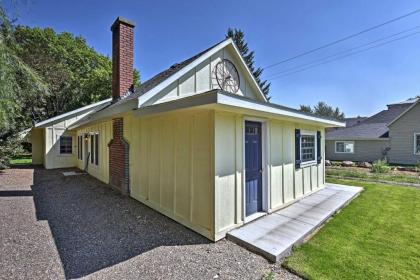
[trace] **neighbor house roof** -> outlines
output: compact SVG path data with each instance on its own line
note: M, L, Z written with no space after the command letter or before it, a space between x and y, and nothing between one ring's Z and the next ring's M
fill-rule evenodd
M408 112L413 108L420 103L420 98L416 98L414 99L410 99L416 101L410 105L412 106L410 106L399 115L387 125L389 126L396 122L397 121Z
M353 117L351 118L345 118L346 127L350 127L358 124L367 118L368 117Z
M414 100L393 104L388 104L388 109L380 111L380 112L370 117L364 119L358 123L352 126L348 126L344 128L335 129L327 132L326 137L327 140L381 140L388 139L388 125L394 121L397 118L404 112L413 105Z

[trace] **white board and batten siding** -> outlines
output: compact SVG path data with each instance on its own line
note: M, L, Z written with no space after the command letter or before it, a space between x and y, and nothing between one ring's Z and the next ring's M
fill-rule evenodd
M82 159L77 159L77 148L74 152L75 156L76 166L80 169L84 170L86 165L86 160L88 152L92 155L91 146L91 134L98 134L99 143L98 144L98 165L91 163L90 158L89 160L87 172L91 175L104 182L109 184L109 151L108 144L112 138L112 120L107 120L105 121L88 126L78 129L76 133L77 136L82 136L83 141L82 146L83 155ZM90 136L86 139L84 138L85 134ZM76 136L74 141L77 145L77 137ZM84 142L87 141L87 146Z
M74 167L77 156L77 139L74 132L67 130L68 127L83 116L75 116L75 117L52 124L42 129L45 129L44 134L45 132L44 166L46 169L61 168ZM72 136L72 154L60 154L60 136Z
M286 206L296 200L315 191L324 186L324 162L299 169L295 169L295 129L314 131L322 131L321 147L324 147L324 129L290 122L267 119L263 121L263 140L262 144L263 150L263 198L265 206L267 212L271 212ZM223 112L216 112L215 117L215 219L215 240L225 237L226 232L244 223L244 162L243 158L244 154L244 125L246 117L242 115ZM321 154L324 155L324 149L322 148Z
M192 111L167 113L151 117L138 118L128 115L124 117L124 136L130 146L130 195L141 202L209 238L214 240L214 124L213 111L209 110Z
M215 89L220 89L214 74L215 66L223 59L227 59L233 62L237 68L240 79L240 88L236 94L261 101L261 97L256 94L256 90L252 84L248 80L245 75L246 71L235 54L232 47L227 47L222 49L191 70L185 75L180 78L164 89L147 102L148 105L161 103L192 95L206 92Z

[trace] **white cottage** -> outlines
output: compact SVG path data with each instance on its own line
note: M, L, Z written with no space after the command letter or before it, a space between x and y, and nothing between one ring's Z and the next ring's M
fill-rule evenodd
M218 240L224 237L228 231L281 208L322 188L325 182L324 165L325 128L345 125L341 123L268 102L246 65L232 40L227 39L184 61L173 65L145 82L138 88L131 91L133 63L133 23L119 17L112 26L113 36L113 86L112 99L58 117L59 125L52 119L35 126L33 136L34 156L48 168L68 167L72 166L87 170L91 175L212 240Z

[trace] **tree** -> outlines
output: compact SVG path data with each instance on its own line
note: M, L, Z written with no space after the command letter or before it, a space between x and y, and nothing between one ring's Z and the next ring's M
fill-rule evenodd
M245 36L243 31L239 29L228 28L228 30L225 36L227 38L232 38L242 56L244 60L260 87L263 93L267 99L270 99L269 95L270 83L266 80L262 81L261 76L263 69L259 67L255 68L254 64L254 60L255 52L249 50L248 45L245 40Z
M25 129L32 126L32 124L71 110L111 97L112 79L112 63L109 58L98 53L92 48L88 46L83 38L66 32L58 34L51 28L40 29L13 25L14 21L9 19L4 9L0 4L0 169L8 164L9 158L20 152L19 133ZM135 69L133 73L135 85L139 84L139 73Z
M341 121L345 119L345 115L343 112L342 113L338 107L334 108L333 107L328 105L327 103L320 101L312 108L310 105L300 105L300 109L299 110L306 113L311 113L320 116L333 118Z
M87 45L86 40L79 36L75 36L67 32L57 34L52 28L33 28L22 26L17 26L14 31L16 43L15 51L22 60L39 74L48 86L49 92L37 96L36 101L31 100L24 105L34 121L39 121L110 97L112 89L112 63L109 58L98 53L92 48ZM137 70L133 73L136 84L140 80Z

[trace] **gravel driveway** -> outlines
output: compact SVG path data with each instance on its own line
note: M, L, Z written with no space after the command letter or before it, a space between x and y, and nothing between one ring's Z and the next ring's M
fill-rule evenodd
M47 170L39 168L25 167L0 171L0 279L64 279L85 277L92 279L259 279L272 270L277 279L299 279L282 269L279 264L271 264L261 257L249 252L233 243L225 240L214 243L138 202L133 199L121 196L93 177L86 175L64 177L61 170Z

